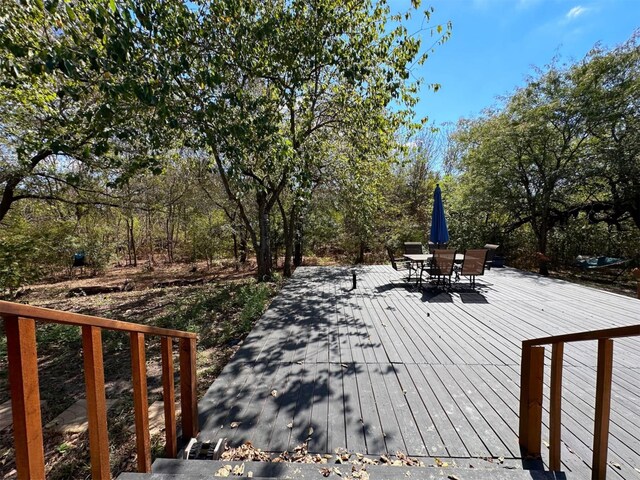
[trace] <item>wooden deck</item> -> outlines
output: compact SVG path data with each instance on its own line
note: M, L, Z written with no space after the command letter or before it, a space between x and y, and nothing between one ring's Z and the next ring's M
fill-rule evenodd
M402 283L399 274L386 265L358 268L358 288L352 291L350 268L300 267L200 402L201 440L214 442L226 437L233 445L249 440L257 447L273 453L291 449L308 439L310 452L332 453L338 448L375 456L400 451L419 457L435 457L464 466L504 456L505 462L522 469L517 437L520 351L522 339L640 323L640 301L507 268L492 270L478 280L478 293L459 291L451 294L411 291ZM589 478L593 432L596 347L593 342L565 346L563 413L563 467L570 478ZM623 339L615 341L610 446L610 478L640 478L640 339ZM548 421L549 358L547 358L544 423ZM543 441L549 436L544 425Z

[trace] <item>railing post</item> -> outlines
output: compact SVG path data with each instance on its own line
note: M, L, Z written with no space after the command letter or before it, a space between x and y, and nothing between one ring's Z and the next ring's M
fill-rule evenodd
M196 338L180 338L180 375L182 427L183 438L188 439L196 437L198 433L198 419L196 371Z
M130 333L131 345L131 355L133 383L133 389L135 420L136 434L137 460L138 472L151 472L151 466L150 437L149 427L146 372L144 334L136 332Z
M44 455L38 373L35 327L35 320L27 318L21 318L11 315L3 315L7 344L9 379L12 407L16 463L18 478L27 480L45 477Z
M561 471L561 416L562 382L563 358L564 343L559 342L552 345L551 373L550 394L550 412L549 469L552 471Z
M595 419L592 470L592 480L602 480L606 479L607 463L609 426L611 395L613 356L613 339L600 339L598 342L598 359L597 368L596 391Z
M109 446L107 423L107 414L105 393L101 328L92 326L82 326L83 353L85 380L90 452L92 475L92 479L110 479Z
M528 434L527 430L528 422L529 384L531 357L531 347L524 343L522 343L520 386L519 426L519 443L522 449L527 450L527 442Z
M530 457L540 457L541 441L542 403L544 364L544 346L529 346L523 344L523 355L521 369L520 428L520 445Z
M166 439L165 450L165 455L170 458L175 458L177 455L177 440L175 410L174 364L173 360L172 337L161 337L162 368L163 395L165 426L165 435Z

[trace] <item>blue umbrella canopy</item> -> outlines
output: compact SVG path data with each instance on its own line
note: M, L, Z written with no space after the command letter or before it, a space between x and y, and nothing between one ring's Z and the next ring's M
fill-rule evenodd
M438 183L434 192L434 198L430 236L430 241L437 245L444 244L449 241L449 237L443 204L441 190Z

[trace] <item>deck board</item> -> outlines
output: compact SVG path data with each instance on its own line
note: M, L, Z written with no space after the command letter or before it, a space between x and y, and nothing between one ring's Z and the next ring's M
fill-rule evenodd
M373 456L392 455L399 451L423 458L429 464L434 456L463 466L480 458L518 460L520 451L517 440L520 348L523 339L635 324L640 320L640 301L512 269L493 269L478 280L478 292L458 288L450 292L417 291L388 266L359 267L357 289L351 289L351 269L338 267L299 267L200 402L201 439L211 442L223 437L234 444L249 440L257 447L276 454L307 441L310 453L333 453L340 448ZM578 478L589 478L593 434L596 345L594 341L565 346L562 449L563 468ZM640 478L640 338L615 339L609 459L611 478ZM542 439L548 439L549 379L550 348L547 348ZM548 462L548 452L543 448L543 462Z

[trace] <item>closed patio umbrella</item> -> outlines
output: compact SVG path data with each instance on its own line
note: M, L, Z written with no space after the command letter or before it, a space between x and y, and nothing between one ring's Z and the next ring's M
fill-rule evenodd
M437 248L449 242L449 236L447 226L442 199L441 190L438 183L434 192L434 200L432 216L432 220L430 234L430 240Z

